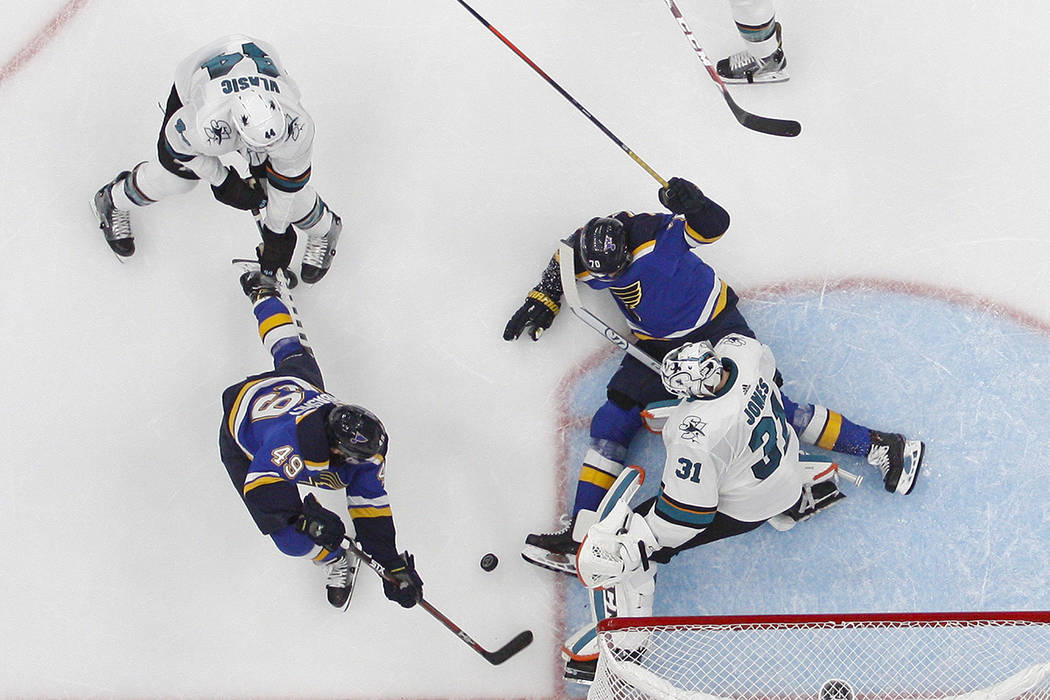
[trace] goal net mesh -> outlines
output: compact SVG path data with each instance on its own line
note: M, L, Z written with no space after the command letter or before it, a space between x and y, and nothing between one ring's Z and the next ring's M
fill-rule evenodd
M989 700L1004 698L1050 698L1050 613L964 613L936 614L674 618L609 618L598 627L599 655L597 674L587 698L596 699L673 698L677 699L792 700L946 699Z

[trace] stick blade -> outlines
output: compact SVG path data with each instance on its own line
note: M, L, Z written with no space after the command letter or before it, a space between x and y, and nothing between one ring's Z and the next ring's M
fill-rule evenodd
M525 630L511 640L501 648L491 652L487 651L483 653L484 658L492 664L497 665L501 664L531 644L533 640L533 634L531 630Z
M787 137L793 137L799 135L801 131L801 125L798 121L760 116L749 112L739 107L726 90L722 91L728 105L736 118L741 125L754 131L771 135Z

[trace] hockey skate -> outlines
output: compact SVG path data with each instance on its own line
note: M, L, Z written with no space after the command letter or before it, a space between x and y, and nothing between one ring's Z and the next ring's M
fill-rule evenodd
M899 434L887 433L871 430L871 445L867 458L868 463L878 468L883 476L885 489L890 492L905 495L910 494L914 487L924 455L924 443L917 440L908 440Z
M757 83L780 82L788 80L787 61L781 46L781 29L780 24L776 23L775 27L776 49L770 54L764 57L756 57L748 50L741 51L718 61L716 71L725 83Z
M113 201L112 190L114 186L122 185L125 179L130 175L130 171L122 171L112 182L108 183L96 192L91 203L93 211L99 222L99 228L103 231L106 241L115 254L121 257L128 257L134 254L135 247L130 222L130 213L126 210L116 208Z
M576 554L579 548L579 543L572 538L573 522L568 516L562 516L562 528L554 532L542 534L529 534L526 539L526 544L522 551L522 557L528 562L547 569L572 576L576 576Z
M332 225L326 233L315 236L312 231L308 232L308 239L303 256L300 276L304 282L312 284L318 282L324 277L331 265L342 228L341 219L333 213Z
M340 557L327 564L328 568L326 586L328 602L334 607L346 610L348 608L359 568L360 560L358 556L352 552L346 550Z

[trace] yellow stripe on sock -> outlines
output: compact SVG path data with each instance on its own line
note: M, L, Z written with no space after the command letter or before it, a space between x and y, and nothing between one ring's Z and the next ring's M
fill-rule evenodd
M819 438L816 443L817 446L828 450L832 450L839 436L842 425L842 415L829 409L827 423Z
M266 334L273 329L279 326L293 323L290 315L286 313L279 313L271 316L259 323L259 330L260 338L265 338Z
M579 480L583 482L590 483L603 489L608 490L616 480L614 476L605 472L586 465L584 465L581 470Z

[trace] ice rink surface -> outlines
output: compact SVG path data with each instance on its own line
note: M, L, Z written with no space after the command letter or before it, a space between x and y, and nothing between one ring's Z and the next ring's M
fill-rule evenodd
M178 3L83 0L18 3L0 3L0 107L7 330L2 347L8 393L1 426L10 477L0 495L0 542L8 562L0 581L0 695L36 697L560 698L566 695L556 649L585 612L574 584L524 564L516 553L526 532L550 529L565 506L591 414L616 359L599 336L566 313L539 342L504 343L501 329L541 271L558 240L591 217L622 209L659 211L655 181L453 0ZM1050 377L1050 135L1037 2L777 2L792 79L781 85L732 88L740 106L759 114L799 119L804 132L792 140L756 134L739 126L659 0L474 0L473 6L662 176L687 176L730 211L734 224L704 255L737 290L753 327L774 350L794 398L821 402L860 422L922 438L930 449L920 484L907 499L884 493L870 468L851 462L868 480L835 509L782 535L769 529L683 555L660 576L657 613L1050 609L1047 393ZM275 44L317 124L312 183L345 223L340 252L327 279L295 297L332 393L375 410L391 433L388 482L401 547L415 552L428 599L490 649L529 627L537 640L509 663L493 668L420 610L404 611L383 599L377 578L363 571L349 613L329 608L319 570L282 555L253 528L217 457L221 389L269 365L229 259L249 254L258 238L249 216L217 204L205 188L133 213L139 252L121 265L96 230L87 202L100 185L152 154L175 64L187 53L222 34L256 35ZM679 0L687 20L713 59L741 48L723 1ZM658 475L660 447L648 436L635 440L632 457ZM612 301L585 291L584 300L612 320ZM491 550L502 562L491 574L477 564ZM325 505L340 508L338 494L321 493Z

